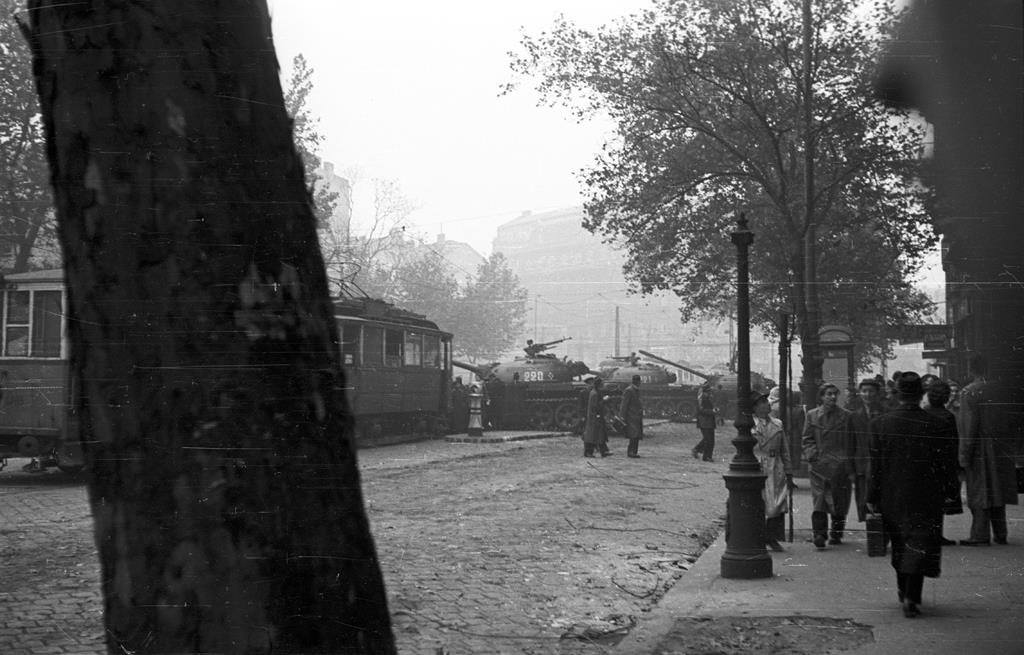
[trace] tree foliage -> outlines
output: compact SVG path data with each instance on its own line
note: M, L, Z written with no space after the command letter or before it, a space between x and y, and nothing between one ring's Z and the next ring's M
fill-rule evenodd
M463 291L461 302L462 308L454 345L457 351L471 362L496 359L514 348L525 324L527 293L501 253L494 253L479 265L475 278Z
M460 284L449 262L440 254L428 248L414 248L407 246L399 264L389 267L374 267L362 281L362 289L370 296L382 298L404 309L423 314L437 323L440 328L454 334L453 347L457 356L471 362L496 359L514 348L525 321L527 293L501 253L495 253L479 265L473 278L465 284Z
M32 75L30 52L15 19L15 13L21 4L15 0L0 0L0 268L14 272L29 270L34 255L45 265L55 266L61 260L55 237L55 219L45 156L44 139L38 100Z
M416 207L395 180L373 178L369 180L370 197L368 202L354 203L347 222L331 221L321 231L321 245L333 287L338 293L355 294L369 293L369 289L377 289L382 298L388 295L387 281L395 279L393 272L407 262L414 249L415 237L407 233L406 220ZM348 174L353 199L358 199L365 184L359 180L358 171L352 170Z
M285 108L292 120L293 137L303 163L306 181L310 188L314 207L320 226L326 225L334 213L337 203L341 201L339 194L326 185L318 172L322 164L320 153L323 137L319 131L319 119L311 114L307 105L308 99L313 90L313 70L301 53L293 57L291 74L284 96Z
M903 113L880 106L872 97L872 81L880 45L898 16L882 1L867 16L848 0L814 0L810 99L802 90L801 7L799 0L655 0L651 9L594 31L582 30L562 17L549 32L524 37L521 52L513 57L512 71L534 80L544 102L567 105L582 119L602 111L617 123L617 132L582 177L588 193L586 227L623 246L629 255L625 274L644 292L671 290L680 298L683 320L733 312L735 250L727 234L735 229L736 211L745 211L756 237L751 252L752 322L773 334L779 310L794 312L805 351L820 324L845 323L864 341L863 358L885 349L885 326L917 321L930 303L907 282L936 240L926 221L927 192L917 181L924 129ZM810 142L814 151L812 225L806 220L804 146ZM806 291L813 285L820 292L821 316L809 315ZM803 257L813 256L817 277L807 280ZM811 102L810 132L802 119L806 102ZM817 234L809 251L804 238L810 229Z

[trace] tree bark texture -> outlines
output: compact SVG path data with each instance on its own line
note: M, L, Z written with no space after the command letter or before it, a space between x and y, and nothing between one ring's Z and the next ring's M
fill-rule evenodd
M33 0L26 32L32 46L69 286L72 353L102 576L109 652L332 653L394 653L383 583L363 504L323 262L318 248L314 215L284 107L266 4L261 0L112 0L81 3Z

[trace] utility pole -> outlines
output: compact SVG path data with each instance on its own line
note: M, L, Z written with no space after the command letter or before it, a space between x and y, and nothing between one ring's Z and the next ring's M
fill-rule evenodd
M534 301L534 331L533 338L536 343L538 336L538 303L539 295L535 294Z
M616 303L615 307L614 336L614 357L620 357L620 308Z

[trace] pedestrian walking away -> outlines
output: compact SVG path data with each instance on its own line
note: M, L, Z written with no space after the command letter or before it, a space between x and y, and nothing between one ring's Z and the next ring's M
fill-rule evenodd
M950 442L956 443L950 423L920 408L920 402L924 391L920 375L905 371L896 382L899 407L877 419L873 424L871 443L871 477L867 508L873 513L880 513L891 544L891 564L897 576L898 600L906 617L913 618L921 614L923 578L940 576L942 523L944 499L955 491L956 467L950 456Z
M813 507L811 518L814 545L820 549L826 547L826 537L829 544L838 545L842 540L852 495L850 476L852 472L853 440L851 414L837 405L840 389L835 384L824 384L818 392L819 406L807 412L802 438L803 453L809 468ZM829 530L829 517L831 517L831 530Z
M753 405L754 424L751 433L757 442L753 452L766 476L763 492L766 519L765 532L765 544L774 551L780 552L784 550L779 542L784 539L785 519L789 497L789 488L792 478L788 441L781 420L770 416L771 406L769 395L755 394Z
M627 457L632 458L638 458L638 446L643 437L643 406L640 392L641 376L633 374L630 385L624 390L620 404L619 415L625 422L625 429L628 440Z
M592 388L589 395L584 433L584 457L594 457L595 448L599 451L602 457L606 457L612 454L607 445L607 430L604 391L602 379L598 377L594 379Z
M989 545L992 538L997 544L1006 544L1008 539L1006 505L1018 503L1014 456L1016 427L1012 420L1013 399L1008 388L997 380L988 379L988 365L983 356L976 354L969 359L969 370L974 380L962 390L958 420L959 442L959 465L964 469L967 504L973 514L969 539L960 541L961 545L976 546Z
M702 435L701 441L690 451L695 459L701 458L705 461L713 461L713 454L715 443L715 430L717 422L717 413L711 381L703 383L698 393L697 425Z

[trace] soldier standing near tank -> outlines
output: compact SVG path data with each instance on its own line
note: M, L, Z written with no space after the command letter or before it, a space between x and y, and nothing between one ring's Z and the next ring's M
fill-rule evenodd
M603 458L612 454L607 445L607 435L606 416L603 393L603 380L598 377L593 379L593 387L589 394L583 440L584 440L584 457L594 457L595 446Z
M631 383L624 391L620 402L619 415L625 422L625 431L628 439L627 458L638 458L638 445L643 436L643 406L639 388L641 381L641 375L632 375Z
M715 443L715 430L717 423L717 409L715 405L712 385L709 380L702 385L698 394L697 425L701 432L703 439L692 449L692 454L695 459L702 457L704 461L713 461L713 454Z
M593 388L593 382L597 376L592 376L584 379L586 385L580 392L578 398L578 415L574 430L574 434L581 436L584 434L590 394Z
M495 430L499 430L503 429L505 413L505 384L497 376L492 373L484 383L484 387L487 399L487 424L490 429Z

